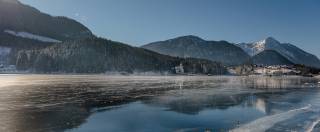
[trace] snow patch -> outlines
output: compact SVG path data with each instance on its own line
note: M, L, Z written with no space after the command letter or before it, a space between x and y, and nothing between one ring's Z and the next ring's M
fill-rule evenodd
M17 32L10 30L4 30L4 32L9 34L12 35L19 37L25 38L32 39L44 42L60 43L61 41L47 37L33 34L32 33L24 32Z

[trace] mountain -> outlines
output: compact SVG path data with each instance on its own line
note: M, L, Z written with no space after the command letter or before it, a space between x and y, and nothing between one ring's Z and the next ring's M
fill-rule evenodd
M275 39L271 37L269 37L265 39L254 43L242 43L237 45L249 54L249 55L253 56L258 54L266 50L272 50L276 51L287 59L295 64L302 64L307 66L316 67L320 68L320 61L316 56L309 53L291 44L287 43L281 43Z
M161 41L152 43L142 46L142 48L148 49L159 53L168 55L172 56L183 57L191 57L195 58L208 59L208 60L220 62L226 65L238 65L248 61L250 56L240 48L226 41L207 41L195 36L184 36L164 41Z
M45 14L34 8L23 4L17 0L0 0L0 61L0 65L15 65L16 61L17 54L19 50L34 49L40 49L45 47L50 46L54 43L59 43L63 41L76 39L93 36L90 30L83 25L74 20L64 17L55 17Z
M272 50L265 50L261 52L251 58L250 61L253 63L251 64L261 65L265 65L263 66L268 65L293 65L293 63L276 51Z
M38 40L43 40L51 42L55 42L92 36L91 32L88 28L76 21L65 17L55 17L45 14L34 8L23 4L16 0L0 0L0 32L3 33L9 34L20 37L37 39Z
M269 37L265 39L254 43L242 43L238 45L240 47L245 51L251 56L253 56L265 50L272 49L276 49L278 48L282 50L282 51L284 50L281 45L280 42L279 42L273 38L271 37Z
M33 50L22 50L18 53L17 62L17 66L18 70L29 70L33 72L48 73L56 72L67 73L93 73L116 72L124 72L128 73L143 72L172 73L176 73L182 71L184 73L207 74L223 74L226 72L225 67L218 63L206 60L187 58L180 58L163 55L141 48L132 47L128 45L100 38L92 37L83 39L67 41L53 45L43 49Z
M226 72L225 67L219 63L201 59L183 58L171 57L166 55L162 55L145 49L133 47L117 42L95 37L88 28L76 21L65 17L56 17L45 14L34 8L23 4L16 0L0 0L0 72L4 69L11 69L13 64L17 70L41 73L51 73L55 72L66 73L93 73L116 72L124 72L128 73L141 72L174 73L217 74L222 74Z

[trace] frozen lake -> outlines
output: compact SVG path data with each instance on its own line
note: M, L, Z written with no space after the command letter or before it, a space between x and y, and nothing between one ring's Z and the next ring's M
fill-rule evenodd
M267 77L257 76L245 77L221 76L127 76L81 75L0 75L0 131L9 132L45 132L49 131L92 132L108 131L112 132L135 131L169 132L173 131L182 132L211 130L212 131L230 131L239 132L248 131L256 132L265 131L280 132L287 131L320 132L320 78L290 77Z

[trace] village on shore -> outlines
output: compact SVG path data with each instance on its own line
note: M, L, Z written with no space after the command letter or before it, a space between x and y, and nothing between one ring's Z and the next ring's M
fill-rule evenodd
M262 65L244 65L240 66L232 67L228 68L228 72L233 75L256 75L275 76L279 76L294 75L299 76L312 77L319 76L320 74L320 69L316 68L309 67L302 65L270 65L266 66Z

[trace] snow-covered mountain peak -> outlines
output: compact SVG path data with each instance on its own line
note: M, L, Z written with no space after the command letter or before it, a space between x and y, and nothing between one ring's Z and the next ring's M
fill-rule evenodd
M264 51L268 50L272 50L277 52L283 56L287 59L295 64L303 64L309 66L316 67L320 67L320 61L318 58L311 54L306 52L303 50L291 44L287 43L281 43L277 40L271 37L268 37L268 38L252 43L244 43L236 44L241 48L245 51L245 52L251 56L254 56Z
M272 46L276 46L280 44L281 43L272 37L267 37L266 39L259 41L253 44L254 45L256 45L254 47L258 46L256 47L261 47L264 46L262 47Z
M281 47L281 43L277 40L272 37L267 37L267 38L256 42L250 43L241 43L237 45L240 47L250 55L253 56L263 51L268 49L279 48Z

